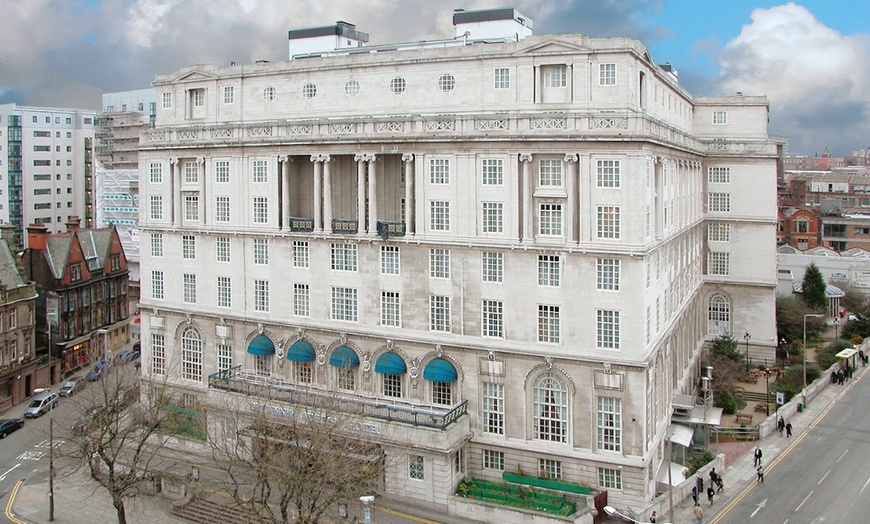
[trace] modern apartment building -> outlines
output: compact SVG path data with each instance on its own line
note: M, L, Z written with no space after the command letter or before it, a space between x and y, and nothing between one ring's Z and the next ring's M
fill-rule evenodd
M23 228L32 223L44 224L50 232L64 232L66 222L72 215L83 217L85 227L93 227L93 149L95 113L89 110L20 106L13 104L0 105L0 147L0 184L3 190L0 196L0 221L15 225L15 250L25 246L26 239Z
M696 395L701 348L721 332L751 333L751 357L772 359L775 353L776 183L782 141L767 134L768 102L764 96L694 97L652 59L642 43L628 38L594 38L579 34L532 35L532 21L511 9L455 13L456 37L435 41L367 47L368 36L347 23L290 32L291 61L226 66L196 65L156 77L157 120L140 142L143 374L152 380L169 382L209 406L227 406L244 383L265 384L275 412L306 402L304 392L327 390L366 408L358 437L378 444L386 460L385 493L457 512L452 495L463 476L499 480L504 470L538 472L606 490L612 505L644 506L661 492L668 477L667 441L675 395Z

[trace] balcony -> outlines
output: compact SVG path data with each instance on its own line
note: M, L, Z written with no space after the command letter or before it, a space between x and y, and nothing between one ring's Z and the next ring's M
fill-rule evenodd
M291 217L287 217L287 229L293 232L312 232L314 229L314 222L313 218Z
M358 231L358 220L340 219L332 219L332 232L338 234L356 234Z

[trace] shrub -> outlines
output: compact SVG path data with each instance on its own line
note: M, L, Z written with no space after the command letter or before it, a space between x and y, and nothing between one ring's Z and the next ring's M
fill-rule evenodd
M816 361L821 369L827 369L836 363L837 359L835 355L845 348L851 347L850 343L841 339L839 339L820 349L817 354Z
M688 470L687 478L697 472L697 470L714 460L715 458L714 454L708 449L704 449L703 453L699 455L692 455L687 461L686 466Z
M710 346L710 353L714 356L720 356L732 361L742 362L745 358L740 354L737 341L728 333L725 333L714 340Z
M733 414L739 410L738 401L729 391L722 391L716 395L714 403L716 407L722 408L725 414Z

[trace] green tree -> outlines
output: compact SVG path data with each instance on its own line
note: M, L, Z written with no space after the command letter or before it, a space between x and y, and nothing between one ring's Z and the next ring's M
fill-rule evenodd
M711 355L718 356L730 360L739 362L743 360L743 356L739 353L738 343L731 335L730 333L725 333L716 338L711 344L710 349Z
M807 268L802 284L803 292L802 296L804 301L809 308L818 311L823 311L827 308L826 285L825 280L817 266L812 262Z

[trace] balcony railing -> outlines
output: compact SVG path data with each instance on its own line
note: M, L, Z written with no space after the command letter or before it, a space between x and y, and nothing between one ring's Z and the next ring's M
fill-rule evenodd
M444 430L467 413L467 400L453 406L423 405L397 399L372 398L356 394L329 391L287 382L279 378L261 375L250 371L243 371L240 365L213 374L208 377L209 388L244 394L260 401L267 399L294 405L311 406L322 406L325 399L334 403L339 411L376 419Z
M377 221L377 231L379 236L385 240L390 237L395 236L404 236L406 230L404 222L397 222Z
M356 234L358 231L358 220L340 219L333 219L332 224L332 232L339 234Z
M288 227L290 231L299 232L312 232L314 229L314 220L311 218L288 217Z

